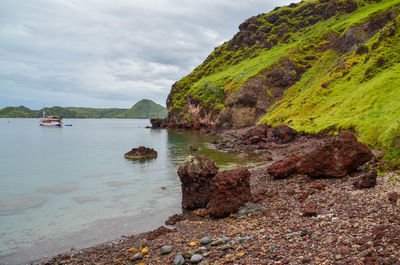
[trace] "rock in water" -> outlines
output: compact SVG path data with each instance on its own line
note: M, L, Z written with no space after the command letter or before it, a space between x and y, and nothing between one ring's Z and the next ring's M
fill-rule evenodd
M214 176L218 173L218 168L214 161L205 157L201 155L196 156L190 156L184 161L183 165L179 167L178 172L181 181L182 191L182 208L192 210L199 208L205 208L210 199L211 185L211 181Z
M168 127L168 122L166 118L158 118L154 117L150 119L150 123L151 123L153 129L157 129L166 128Z
M139 146L138 148L134 148L130 151L126 153L125 153L124 157L128 159L140 159L151 158L155 158L157 157L157 153L154 149L143 147L145 146Z
M244 204L251 199L251 194L249 181L250 173L247 168L241 168L237 169L229 170L218 173L212 180L212 185L210 202L207 205L207 212L210 216L215 217L224 217L228 215L233 212L235 212Z
M292 156L283 160L279 161L268 167L269 174L277 178L289 177L292 174L304 174L313 177L343 177L355 170L368 161L372 159L373 155L369 149L363 144L358 142L356 138L352 133L346 132L341 132L337 135L332 137L328 137L321 145L306 153Z
M377 174L375 171L371 171L362 175L353 183L354 187L359 188L357 189L371 188L375 186L377 181Z

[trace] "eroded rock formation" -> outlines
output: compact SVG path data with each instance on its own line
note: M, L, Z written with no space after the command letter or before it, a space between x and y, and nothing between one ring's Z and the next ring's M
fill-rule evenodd
M138 148L134 148L130 151L126 153L125 153L124 157L128 159L142 159L151 158L155 158L157 157L157 153L154 149L143 147L145 146L139 146Z

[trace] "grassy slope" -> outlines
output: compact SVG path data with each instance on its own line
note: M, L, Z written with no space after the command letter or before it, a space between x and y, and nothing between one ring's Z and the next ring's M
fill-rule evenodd
M289 58L299 65L310 55L317 56L319 60L311 62L312 67L305 72L299 82L288 90L284 98L273 106L261 121L274 125L286 123L300 131L313 132L343 128L357 131L361 140L372 146L381 145L390 145L400 132L400 90L399 85L400 51L399 33L378 43L378 47L367 54L360 56L353 53L339 54L331 50L321 51L320 47L327 43L326 39L329 34L341 35L349 28L366 22L379 15L400 4L400 0L385 0L378 2L357 1L359 7L355 12L348 14L341 13L330 18L296 31L289 29L289 38L268 50L255 46L228 52L226 43L215 49L203 64L198 67L189 75L177 82L178 90L173 95L173 105L170 111L185 112L188 96L200 100L206 106L216 110L222 110L225 104L224 100L233 92L238 90L243 83L285 58ZM283 7L270 13L258 17L259 22L274 13L281 13L287 9L293 11L311 3L322 4L317 1L304 1L295 8ZM308 19L303 13L300 17L284 17L292 25ZM378 41L379 33L365 44L370 47ZM273 29L266 37L274 38L279 29ZM385 62L382 67L376 67L377 61L381 56ZM324 88L320 85L329 81L329 87ZM237 57L242 60L235 61Z
M319 132L324 130L341 129L351 129L359 133L360 140L372 146L384 145L391 146L400 134L400 40L398 29L396 35L381 41L378 41L379 33L365 44L370 48L370 53L359 56L353 53L340 56L331 50L321 54L320 60L305 74L299 82L288 90L284 98L273 107L264 117L263 121L273 125L285 123L300 131L311 132ZM337 30L344 26L349 26L364 20L376 12L381 13L400 1L383 1L380 3L365 7L332 27L333 30ZM328 82L330 83L325 89L321 84ZM383 65L378 67L380 59ZM377 47L373 49L374 43Z

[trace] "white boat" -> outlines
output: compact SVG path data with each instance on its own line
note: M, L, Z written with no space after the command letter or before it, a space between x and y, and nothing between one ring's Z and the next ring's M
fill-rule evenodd
M50 116L46 117L45 107L44 109L43 107L42 117L40 121L40 126L51 126L60 127L63 125L62 118L61 116Z

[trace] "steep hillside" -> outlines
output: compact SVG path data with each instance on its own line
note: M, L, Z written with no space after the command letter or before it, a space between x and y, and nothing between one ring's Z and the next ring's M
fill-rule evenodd
M400 132L399 114L400 80L399 28L400 0L364 1L321 0L317 1L310 0L277 9L267 14L263 14L250 18L239 26L239 31L231 40L216 48L201 65L190 74L174 84L167 99L168 121L176 126L225 128L250 126L258 122L265 122L272 125L287 124L299 131L314 132L344 128L356 131L359 135L361 140L371 145L393 144Z
M167 116L167 112L166 108L152 101L147 99L143 99L135 104L135 105L131 107L131 109L125 111L117 116L119 118L135 118L140 119L144 118L161 117L165 117Z

